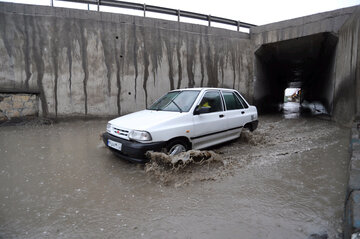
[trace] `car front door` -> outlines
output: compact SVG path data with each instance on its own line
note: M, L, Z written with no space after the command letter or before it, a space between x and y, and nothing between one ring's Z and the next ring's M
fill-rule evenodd
M224 137L226 134L227 126L223 103L223 101L219 90L208 90L204 95L197 108L201 108L206 109L202 113L193 115L194 133L191 138L193 144L193 148L196 149L208 147L215 144L223 142Z

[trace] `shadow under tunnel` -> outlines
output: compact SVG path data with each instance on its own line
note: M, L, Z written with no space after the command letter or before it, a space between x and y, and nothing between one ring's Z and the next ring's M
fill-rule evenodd
M301 88L300 104L303 106L316 105L322 105L326 113L331 115L332 110L334 87L334 80L333 71L335 59L335 51L338 39L333 33L325 32L304 37L262 45L255 53L255 77L256 75L255 85L254 102L260 113L272 113L282 111L282 106L284 102L284 92L286 88Z

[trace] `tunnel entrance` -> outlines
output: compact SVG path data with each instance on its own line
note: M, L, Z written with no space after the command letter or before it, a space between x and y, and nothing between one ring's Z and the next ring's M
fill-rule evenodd
M255 53L255 85L254 102L260 113L270 113L284 111L284 93L286 88L301 88L301 96L299 100L301 108L301 112L313 111L312 107L316 105L318 110L322 107L322 113L331 114L332 112L333 92L334 88L333 79L333 71L336 45L338 40L337 36L332 33L327 32L299 38L262 45ZM314 112L320 113L316 109Z

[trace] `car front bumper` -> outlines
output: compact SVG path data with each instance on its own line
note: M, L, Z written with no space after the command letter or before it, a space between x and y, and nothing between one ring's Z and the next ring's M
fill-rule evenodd
M123 159L133 162L140 163L144 163L149 161L146 156L146 152L151 151L161 151L165 146L165 142L143 143L125 140L126 139L119 138L109 134L109 133L105 132L102 136L104 144L110 149L118 156ZM108 146L108 142L109 138L111 140L122 144L121 151L115 149Z

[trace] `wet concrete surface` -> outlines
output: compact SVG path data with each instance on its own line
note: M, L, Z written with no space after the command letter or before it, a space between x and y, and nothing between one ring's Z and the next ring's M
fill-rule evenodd
M99 137L106 127L106 120L64 122L51 125L30 125L0 127L0 238L271 238L308 238L311 234L326 235L330 238L341 238L343 208L345 197L349 156L349 129L340 127L331 122L313 118L287 119L281 116L261 116L258 131L243 133L240 139L211 149L222 158L222 162L194 165L171 173L153 170L146 170L146 166L132 164L119 159L105 147Z

